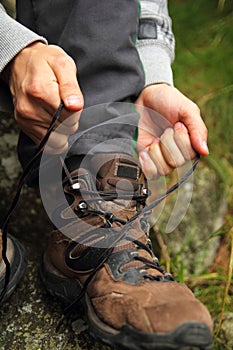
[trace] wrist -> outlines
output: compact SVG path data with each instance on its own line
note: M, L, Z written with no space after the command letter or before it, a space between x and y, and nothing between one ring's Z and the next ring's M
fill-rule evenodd
M155 82L157 83L152 83L144 86L143 90L151 88L151 89L155 89L155 88L159 89L165 87L165 88L168 87L173 87L172 85L166 82Z
M7 85L9 85L9 81L11 73L10 74L11 70L12 59L6 66L1 73L0 77L2 81L3 80Z
M26 58L30 53L31 55L31 50L35 48L36 49L42 46L47 45L39 41L34 41L36 42L31 43L25 47L20 50L11 60L6 66L3 70L0 76L3 81L8 85L9 85L12 76L12 72L14 68L15 63L18 59L19 58L22 60L26 60Z
M29 55L32 51L33 50L37 50L43 47L47 46L48 45L40 41L35 41L22 48L22 50L15 56L14 60L17 56L22 55Z
M167 91L173 88L174 87L165 82L158 82L160 83L155 83L147 85L144 87L141 94L144 95L149 95L161 92L162 91Z

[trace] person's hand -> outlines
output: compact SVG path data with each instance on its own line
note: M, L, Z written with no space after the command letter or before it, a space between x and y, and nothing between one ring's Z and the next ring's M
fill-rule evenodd
M52 133L49 139L47 150L52 153L61 153L67 149L68 143L68 136L77 130L79 121L80 113L73 112L83 110L84 100L76 78L76 67L73 59L57 46L44 44L39 42L35 42L22 50L12 61L7 68L7 79L13 98L15 113L15 118L24 132L37 144L41 141L47 130L54 114L62 100L66 108L62 112L58 125L62 122L62 126Z
M137 107L140 114L138 133L138 147L139 159L143 170L148 179L154 178L158 175L167 175L175 168L183 165L189 159L193 159L197 152L202 155L208 155L207 138L207 129L201 117L200 111L197 105L185 96L177 89L166 84L155 84L147 87L142 91L135 103L136 107L140 105L147 108ZM151 111L158 112L161 116L157 115Z

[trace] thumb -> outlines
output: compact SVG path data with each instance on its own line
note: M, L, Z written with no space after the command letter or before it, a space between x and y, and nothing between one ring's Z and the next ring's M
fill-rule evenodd
M187 128L189 133L192 146L195 150L197 152L201 155L206 156L209 154L209 150L207 144L207 136L208 132L204 122L201 116L200 111L198 107L195 103L193 103L191 108L186 109L182 111L181 121L182 121Z
M59 87L60 96L65 106L68 110L75 111L79 111L83 109L84 105L84 98L78 83L76 73L76 66L73 60L68 56L66 56L66 61L61 70L58 65L55 69L55 73Z
M69 110L74 111L79 111L83 109L84 105L84 99L78 83L77 80L76 75L72 76L74 77L69 77L69 80L64 81L66 82L61 81L60 84L60 94L61 98L64 103L65 107Z
M82 110L84 106L84 102L83 97L81 93L74 93L77 91L67 92L62 93L61 91L61 100L62 99L64 103L66 108L70 110L77 111L78 111ZM62 96L63 94L64 96L63 98Z
M192 130L191 128L190 135L191 143L193 147L200 155L207 156L209 153L209 151L207 143L207 138L205 137L203 137L202 133L194 129Z

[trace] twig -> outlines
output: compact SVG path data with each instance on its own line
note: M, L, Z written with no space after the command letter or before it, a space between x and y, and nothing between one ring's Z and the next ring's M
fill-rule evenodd
M154 232L155 232L158 243L161 249L162 257L164 258L166 266L166 270L169 274L171 270L170 264L170 261L171 259L169 255L167 246L164 241L162 236L156 224L155 226L154 224L153 228Z
M227 94L233 90L233 84L229 85L228 85L215 91L214 91L202 96L197 102L199 106L202 106L206 104L207 102L220 95Z
M218 280L220 282L222 282L222 280L217 272L212 272L208 274L206 274L195 276L189 276L185 278L185 281L194 285L205 284L207 280L209 282L211 280L215 281Z
M225 350L231 350L233 349L229 347L224 343L226 342L223 342L220 338L216 338L216 341L221 345L223 345Z

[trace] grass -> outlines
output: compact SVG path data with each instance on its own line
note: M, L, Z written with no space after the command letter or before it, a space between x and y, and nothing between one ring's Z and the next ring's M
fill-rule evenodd
M232 285L233 247L233 156L233 106L232 102L233 92L233 1L229 0L169 0L170 13L173 20L173 27L176 39L176 58L173 66L175 85L185 94L195 101L200 107L209 131L209 141L210 155L206 160L210 166L215 169L222 181L227 196L228 208L224 225L217 233L210 232L210 236L220 235L224 240L228 253L225 258L225 267L217 263L209 270L204 271L201 275L185 276L183 261L178 256L170 260L167 251L167 267L171 267L178 280L186 282L191 288L195 294L208 308L214 318L218 316L219 322L215 327L217 335L221 325L221 315L226 311L233 311L233 289ZM224 343L216 335L215 342L215 350L227 349Z
M173 66L175 85L185 94L195 101L201 109L202 114L209 131L208 143L210 150L210 156L205 160L214 168L222 179L227 196L228 209L224 225L219 232L223 237L228 250L225 263L229 267L224 269L221 265L215 265L211 271L206 271L200 276L183 276L183 269L182 264L177 266L177 261L171 261L171 265L176 269L177 276L187 281L197 297L208 307L213 317L220 316L220 323L215 327L218 334L221 324L221 315L226 311L233 311L232 269L233 261L232 253L233 241L233 221L232 217L233 209L233 107L232 99L233 95L233 26L233 0L170 0L169 5L170 13L173 20L173 28L176 39L176 58ZM228 349L216 335L215 344L215 350Z
M203 115L209 130L209 140L210 150L216 155L221 158L223 155L231 164L233 160L232 145L233 109L233 105L231 101L233 93L233 65L232 61L233 49L233 32L232 28L233 18L233 3L231 0L220 2L225 4L223 8L220 12L219 5L220 1L214 0L192 0L178 1L170 1L170 11L173 19L173 26L176 37L176 59L173 65L175 83L182 91L198 103L202 110Z

